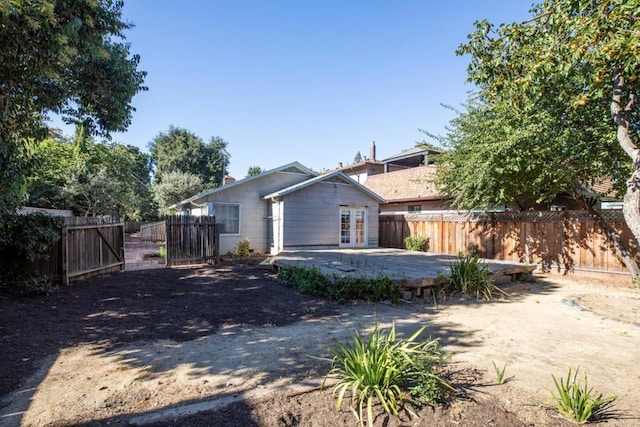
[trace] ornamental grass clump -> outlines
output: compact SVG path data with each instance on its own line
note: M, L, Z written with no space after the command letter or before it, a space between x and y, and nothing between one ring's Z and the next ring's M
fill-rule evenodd
M551 391L554 402L554 408L561 414L573 422L582 424L587 422L606 417L613 402L618 396L603 397L602 394L595 396L593 391L593 387L589 387L586 372L584 375L584 383L581 383L578 378L578 368L572 376L572 370L570 367L565 381L562 377L558 380L552 375L555 386L556 392Z
M398 417L398 408L406 401L419 405L427 403L434 403L442 397L446 389L451 387L440 377L435 368L446 360L447 354L439 349L438 340L417 341L417 337L424 331L424 326L407 339L396 339L395 324L388 331L380 330L377 325L367 340L363 340L357 332L352 342L345 345L337 341L331 351L333 358L327 360L331 362L331 369L323 381L336 378L337 382L333 387L333 394L337 399L335 408L340 409L345 396L349 396L351 403L350 407L362 427L364 423L364 411L366 406L368 425L373 425L373 405L376 398L385 412Z
M488 300L492 298L495 293L505 294L491 281L491 273L487 264L481 261L477 255L466 255L458 254L456 260L449 265L449 277L445 287L445 292L450 294L457 293L465 295L475 295L477 299L482 298Z

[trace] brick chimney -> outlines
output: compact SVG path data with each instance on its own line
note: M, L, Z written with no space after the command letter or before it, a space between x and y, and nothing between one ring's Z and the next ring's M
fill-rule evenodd
M227 175L224 176L223 185L231 184L237 180L231 176Z
M376 150L375 141L372 141L370 149L370 160L372 161L376 161Z

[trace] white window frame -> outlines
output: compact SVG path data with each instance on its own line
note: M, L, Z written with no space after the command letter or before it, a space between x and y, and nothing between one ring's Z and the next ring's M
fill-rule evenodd
M209 216L215 216L215 205L238 206L238 232L224 232L220 235L231 236L237 236L241 235L241 212L242 208L239 203L225 202L207 202L207 212ZM218 220L216 217L216 223Z

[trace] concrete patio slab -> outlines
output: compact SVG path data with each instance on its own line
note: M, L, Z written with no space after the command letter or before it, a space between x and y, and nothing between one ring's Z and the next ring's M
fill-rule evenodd
M457 257L453 255L436 254L389 248L362 248L360 249L332 249L285 251L266 260L265 264L277 267L300 266L309 268L316 267L324 274L331 275L371 278L386 276L398 283L404 288L412 289L417 296L421 296L421 289L434 285L439 275L447 276L449 266ZM496 279L501 279L502 283L517 279L519 275L531 273L537 266L509 261L483 259Z

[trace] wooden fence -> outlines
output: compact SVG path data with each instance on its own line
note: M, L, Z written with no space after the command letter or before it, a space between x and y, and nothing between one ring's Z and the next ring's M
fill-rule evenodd
M61 239L51 247L47 258L34 262L32 266L34 273L61 280L63 284L68 285L70 281L82 279L96 275L125 269L124 246L124 224L114 217L66 217L61 232Z
M165 219L166 225L166 262L167 266L188 264L215 263L219 263L219 228L215 221L215 217L203 216L170 216Z
M124 223L125 233L135 233L140 231L141 227L144 223L143 223L139 221L127 221Z
M140 236L141 242L146 243L151 243L162 242L166 241L166 221L157 221L157 222L142 224L140 227Z
M579 269L612 272L626 272L624 265L615 255L601 229L587 213L582 211L540 212L528 212L477 214L450 214L381 215L379 225L379 245L383 247L404 248L404 239L409 236L426 236L429 240L428 252L450 254L477 252L483 258L517 261L537 264L544 270L556 269L563 270ZM629 245L632 251L637 252L638 244L628 228L620 211L603 211L603 215L608 224L620 234L622 241Z

